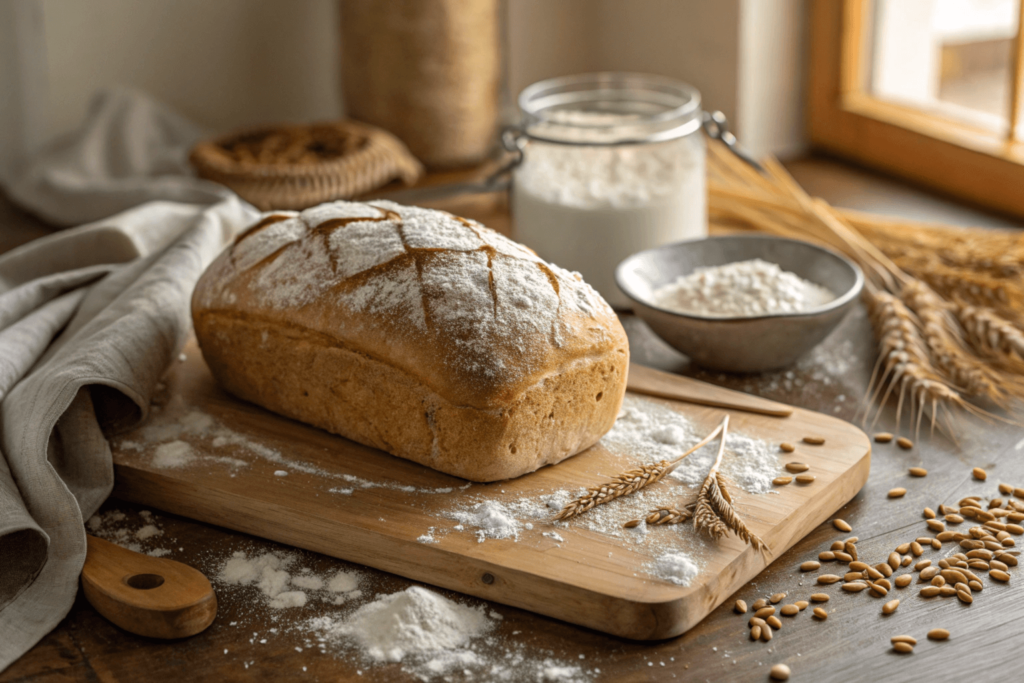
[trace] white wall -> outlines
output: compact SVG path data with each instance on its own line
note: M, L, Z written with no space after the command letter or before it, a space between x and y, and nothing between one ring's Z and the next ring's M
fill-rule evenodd
M793 156L805 150L808 145L804 119L804 102L807 29L806 21L808 0L742 0L737 87L738 110L734 128L744 144L757 157L770 152L780 156Z
M509 81L513 94L539 79L590 71L619 70L655 73L678 78L695 86L701 91L705 107L720 109L733 119L736 114L740 0L516 0L509 0Z
M263 122L332 118L339 115L337 0L0 0L41 8L45 38L43 62L48 64L47 125L40 127L52 136L68 131L82 119L92 92L104 85L123 84L143 89L207 128L219 130ZM509 86L513 96L529 83L548 77L588 71L617 69L652 72L676 77L695 85L703 94L705 107L724 110L740 136L753 150L792 152L802 146L803 0L508 0ZM5 71L0 67L0 85L9 93ZM0 55L5 30L0 24Z
M339 108L336 2L328 0L42 0L49 66L50 126L54 134L68 130L81 121L91 94L99 87L118 83L144 89L200 124L215 129L290 119L306 120L338 116Z

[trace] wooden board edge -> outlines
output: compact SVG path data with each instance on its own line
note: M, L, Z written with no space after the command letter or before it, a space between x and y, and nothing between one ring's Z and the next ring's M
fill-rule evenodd
M566 584L410 540L393 539L399 547L387 555L372 551L374 535L371 531L351 526L344 547L331 542L330 534L312 534L303 542L295 543L294 525L287 522L290 512L282 508L273 526L246 512L247 500L215 489L204 489L200 483L161 479L158 475L115 463L115 497L292 546L362 564L411 579L562 620L564 614L555 614L548 593L572 591L572 600L577 606L570 623L635 641L664 640L686 632L771 563L748 547L714 580L663 601L629 600ZM866 452L854 465L829 485L840 489L837 499L821 494L811 516L813 523L805 528L792 516L805 513L805 508L798 508L768 535L767 542L782 533L784 538L774 551L776 559L855 496L867 480L870 467L870 441ZM689 603L694 600L711 607L694 610Z

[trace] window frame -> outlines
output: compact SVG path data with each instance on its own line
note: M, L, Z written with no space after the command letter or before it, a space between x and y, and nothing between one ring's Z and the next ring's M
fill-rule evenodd
M905 178L947 194L1006 213L1024 217L1024 143L1019 141L1021 100L1024 95L1024 69L1020 65L1024 57L1020 29L1014 44L1014 59L1011 88L1011 115L1009 131L1003 134L872 97L866 88L867 40L870 0L814 0L810 3L809 80L807 104L809 138L814 147Z

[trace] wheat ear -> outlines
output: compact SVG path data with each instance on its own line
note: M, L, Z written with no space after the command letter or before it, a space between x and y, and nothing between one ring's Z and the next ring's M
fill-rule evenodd
M731 504L731 499L726 486L726 482L719 470L724 452L729 419L728 415L723 418L721 440L717 456L701 488L696 500L693 515L694 529L718 541L731 531L759 552L770 554L770 550L758 536L751 532Z
M645 518L630 520L624 524L624 528L634 528L645 522L648 526L671 525L685 523L691 519L695 510L696 502L691 502L681 508L673 507L659 508L650 512Z
M988 416L986 412L966 402L955 386L937 372L931 361L919 318L900 299L890 293L870 285L865 287L864 298L878 342L879 355L869 383L867 406L877 405L877 412L868 429L872 428L889 396L898 389L896 421L900 425L905 400L909 400L911 428L915 425L914 414L916 410L918 426L927 408L932 426L943 426L939 419L940 407L956 406L974 414Z
M601 485L588 488L584 494L565 505L561 511L554 517L553 521L560 521L570 519L580 515L595 507L620 497L628 495L656 482L675 469L683 459L716 438L724 429L720 424L714 431L684 453L671 460L665 460L621 473L609 482Z
M1017 393L1020 389L1011 381L975 355L967 348L959 322L949 309L949 305L922 281L912 281L904 285L900 293L901 298L920 320L922 333L932 361L936 368L949 379L951 384L965 391L969 395L988 399L1004 408L1008 401L1008 394Z
M1017 365L1024 361L1024 332L1011 322L1002 317L992 310L970 305L959 301L955 308L956 315L964 330L968 341L979 353L992 358L999 358Z

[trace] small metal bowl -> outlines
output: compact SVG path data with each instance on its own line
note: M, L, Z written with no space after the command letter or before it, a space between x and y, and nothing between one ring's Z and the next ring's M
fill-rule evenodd
M700 365L717 370L742 373L769 371L789 366L823 340L840 322L855 302L864 284L863 273L854 263L834 252L806 242L763 235L714 237L674 243L633 254L618 265L616 272L618 286L634 303L633 311L668 343ZM653 291L701 267L711 267L755 258L778 264L783 269L827 288L837 295L833 301L809 311L741 318L708 317L672 311L653 305Z

